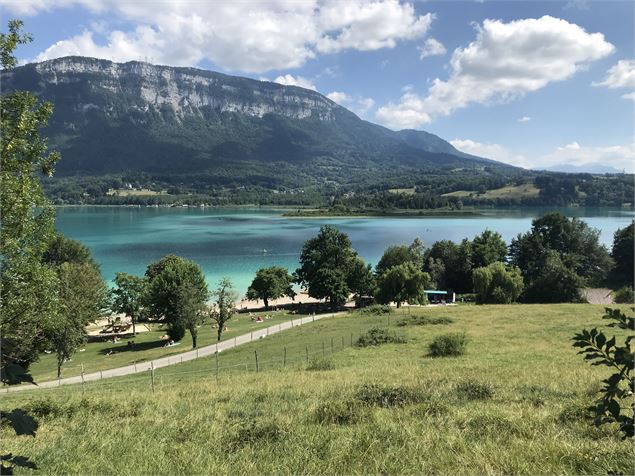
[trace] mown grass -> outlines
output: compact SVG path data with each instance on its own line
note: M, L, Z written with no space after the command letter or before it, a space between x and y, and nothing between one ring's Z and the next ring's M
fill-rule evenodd
M139 332L136 336L128 335L116 343L108 342L90 342L83 345L82 350L75 353L69 362L65 363L62 368L62 378L80 375L82 366L86 374L147 361L192 350L192 340L188 331L178 346L164 347L165 342L160 338L166 333L165 326L158 324L149 324L151 330L147 332ZM261 316L271 316L260 324L251 320L249 314L236 314L227 324L228 329L222 335L222 341L259 329L293 319L300 319L301 315L291 314L285 311L254 313ZM36 381L45 381L57 378L57 363L55 354L42 354L39 361L32 365L30 370ZM216 330L212 328L211 321L199 326L198 341L198 346L203 347L217 342ZM128 341L134 341L134 348L128 347ZM111 355L106 355L110 350L115 352Z
M407 333L407 343L360 348L345 345L330 352L330 337L362 333L374 326L393 327L401 317L351 315L309 324L221 354L221 363L249 361L257 350L260 359L278 362L254 371L214 372L214 359L201 359L158 371L156 393L151 393L148 375L86 385L83 396L80 386L1 396L0 405L7 410L19 406L39 409L40 427L36 438L12 436L6 427L0 433L5 451L30 457L47 474L288 474L411 473L458 474L634 474L632 443L622 440L615 427L594 428L583 410L592 401L607 370L586 364L571 345L571 335L583 327L603 326L601 305L514 305L429 308L410 312L437 318L448 317L454 321L446 325L399 327ZM426 357L426 348L436 336L449 332L465 332L470 340L466 355L447 359ZM319 357L322 341L334 369L306 371L305 348L310 346ZM284 346L289 361L282 367Z

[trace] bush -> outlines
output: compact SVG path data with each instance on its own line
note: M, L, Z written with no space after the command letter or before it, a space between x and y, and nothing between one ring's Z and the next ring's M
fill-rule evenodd
M335 401L327 401L319 404L313 411L313 417L315 422L322 424L332 424L341 425L356 424L370 417L367 410L354 401L345 401L337 400Z
M426 400L426 395L420 391L412 388L397 386L388 386L377 384L366 384L361 386L355 394L355 398L359 401L369 406L374 406L387 408L388 407L403 406L407 404L416 403Z
M323 358L317 358L310 361L306 368L307 371L326 371L335 369L335 365L331 359Z
M405 337L389 331L383 328L373 327L359 337L356 342L356 346L360 347L375 346L390 343L405 343L406 341Z
M469 379L459 383L456 387L456 393L462 398L469 400L482 400L491 399L495 393L494 387L489 382L481 382L473 379Z
M383 315L390 314L394 312L393 308L387 305L374 304L360 309L358 309L355 311L357 314L364 315Z
M429 346L429 355L433 357L456 356L464 355L466 351L466 347L468 340L467 336L462 333L449 333L451 334L446 334L435 337Z
M229 437L228 445L233 448L256 444L260 442L268 442L277 441L285 437L286 431L275 421L252 419L239 423Z
M401 320L397 322L397 325L402 327L410 325L445 325L453 323L455 321L451 318L447 317L440 317L418 316L411 316Z
M635 303L635 294L633 288L629 286L625 286L613 292L613 299L615 303L624 304L631 304Z

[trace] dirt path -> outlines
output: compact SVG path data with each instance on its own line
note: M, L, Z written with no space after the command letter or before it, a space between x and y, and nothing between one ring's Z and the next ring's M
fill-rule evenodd
M83 375L38 383L38 386L24 384L19 386L6 387L2 389L2 393L49 388L82 383L123 376L150 371L152 368L156 369L169 366L212 355L216 353L249 343L262 337L270 335L305 324L342 314L345 312L332 313L310 316L295 320L294 319L275 325L253 331L216 344L203 347L179 354L172 355L145 362Z

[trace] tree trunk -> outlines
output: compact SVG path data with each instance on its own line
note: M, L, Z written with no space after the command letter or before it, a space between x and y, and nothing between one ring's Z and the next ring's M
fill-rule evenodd
M220 342L221 340L222 329L222 325L219 324L217 331L217 341Z
M397 301L396 305L397 303L397 305L398 310L401 306L401 302L399 301Z
M190 332L192 339L192 341L193 349L197 348L197 331L195 327L191 328L190 327Z
M269 305L268 298L263 298L263 300L265 307L265 311L268 311L269 309Z
M61 371L63 359L63 357L61 361L59 356L58 355L57 364L57 378L60 379L61 375Z
M133 337L136 336L136 322L135 318L131 316L132 325L133 329Z

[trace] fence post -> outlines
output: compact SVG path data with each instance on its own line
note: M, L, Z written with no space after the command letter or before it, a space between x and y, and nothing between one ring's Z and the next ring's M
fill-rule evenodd
M100 370L100 379L103 379L103 370Z
M234 347L236 347L237 343L237 337L235 337L234 340Z
M253 341L253 331L251 331L250 334L250 342Z
M259 368L258 359L257 351L256 350L254 351L255 357L256 370L257 374L259 372Z
M283 368L286 368L287 350L286 345L284 348L283 366Z
M308 365L309 359L309 353L308 346L305 347L306 351L306 361Z
M216 374L216 380L218 383L219 372L219 368L218 353L218 349L215 353Z
M267 327L266 330L266 334L268 337L269 333L269 327Z
M334 344L333 337L331 337L331 353L334 353Z
M322 342L322 348L323 358L325 355L325 345L323 340Z
M82 394L84 394L84 386L85 382L84 377L84 366L82 362L81 367L81 372L82 390Z
M291 327L293 327L293 320L291 317Z
M345 345L344 337L342 335L342 349L344 349Z
M137 372L137 363L135 360L134 364L134 368L136 374Z
M150 371L151 375L151 382L152 392L155 393L155 373L154 364L152 360L151 362L151 367Z
M199 356L199 350L197 346L196 353L196 357L198 360Z
M353 343L353 334L351 331L350 336L350 344L352 347Z

